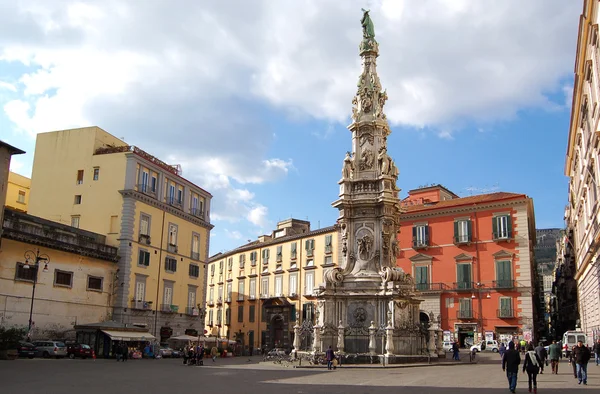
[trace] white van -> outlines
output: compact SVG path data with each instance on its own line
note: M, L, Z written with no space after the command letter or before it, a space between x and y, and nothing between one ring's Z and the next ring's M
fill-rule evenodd
M570 330L565 332L563 336L562 345L562 349L563 357L569 357L572 346L576 346L577 342L582 341L584 345L587 345L587 338L585 333L581 331L574 330Z

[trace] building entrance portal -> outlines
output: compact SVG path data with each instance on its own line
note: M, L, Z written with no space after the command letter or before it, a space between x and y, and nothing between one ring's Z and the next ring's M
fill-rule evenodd
M276 348L280 348L283 346L284 338L284 321L282 315L276 315L272 317L271 328L270 338L271 337L270 349Z

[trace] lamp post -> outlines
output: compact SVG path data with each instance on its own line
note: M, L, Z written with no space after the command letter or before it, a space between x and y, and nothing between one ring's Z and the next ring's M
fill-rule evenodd
M39 267L41 262L45 263L44 264L43 272L48 272L48 265L50 261L49 255L44 254L40 254L39 248L35 252L30 250L24 252L25 262L22 269L34 269L33 276L33 283L31 301L29 318L28 331L28 337L32 336L31 335L31 331L33 323L32 318L36 285L37 283Z
M477 297L473 292L471 298L474 299L478 298L479 303L478 307L480 327L481 330L482 340L485 341L485 332L483 314L482 295L481 297L482 288L487 287L483 284L479 282L478 281L475 285L477 293ZM491 295L489 291L488 290L486 297L486 299L490 299Z

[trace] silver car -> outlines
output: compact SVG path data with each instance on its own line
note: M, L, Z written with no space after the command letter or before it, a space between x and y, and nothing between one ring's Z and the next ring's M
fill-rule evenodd
M58 341L46 340L42 340L33 342L37 349L37 356L40 356L46 358L54 357L59 358L63 358L67 356L67 349L66 345L62 342Z

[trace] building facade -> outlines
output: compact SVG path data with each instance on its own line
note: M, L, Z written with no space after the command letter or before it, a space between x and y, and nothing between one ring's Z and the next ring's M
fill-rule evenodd
M205 268L208 258L210 231L210 212L211 194L181 176L181 167L169 165L139 148L128 144L97 127L37 134L28 213L50 220L105 235L109 245L119 248L118 281L113 302L115 321L147 328L163 341L172 335L201 331L204 326L202 317L204 308Z
M547 299L547 310L549 314L550 326L550 336L555 339L560 340L565 331L575 329L580 321L579 316L577 289L577 282L575 278L577 271L575 260L575 252L572 244L573 234L573 230L568 230L556 241L557 249L557 257L555 269L553 275L552 293Z
M575 276L578 286L578 296L581 327L587 334L590 342L600 336L600 218L598 214L598 159L600 141L598 123L600 119L599 101L600 89L600 43L598 39L598 0L585 0L579 26L576 57L572 108L565 168L565 175L569 177L569 204L566 217L569 230L573 230L574 237L571 241L574 247L576 271Z
M423 324L429 324L429 316L440 316L445 340L458 340L463 347L486 336L506 341L514 337L532 338L536 332L537 279L534 263L535 227L532 199L523 194L497 193L460 198L443 186L437 185L409 191L402 204L406 211L400 216L401 230L398 237L400 248L397 264L406 272L412 274L423 301L421 315Z
M316 303L315 291L323 281L324 270L336 266L338 251L338 234L334 226L311 231L309 222L295 219L289 219L278 223L277 228L271 235L260 236L258 240L230 251L211 257L208 266L207 306L206 329L209 335L237 341L250 354L262 349L282 348L290 350L293 342L295 322L314 322ZM308 336L302 346L306 348L311 344Z
M6 206L10 208L18 211L27 213L30 190L31 180L28 178L13 172L9 172L8 180L8 184L6 196Z
M0 224L3 223L4 206L6 206L9 184L10 163L12 155L24 154L25 152L0 140ZM2 235L2 225L0 225L0 240Z

